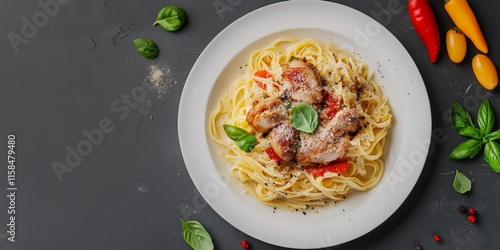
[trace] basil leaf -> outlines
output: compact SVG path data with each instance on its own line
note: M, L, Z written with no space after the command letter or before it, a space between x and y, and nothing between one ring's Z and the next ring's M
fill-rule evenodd
M185 23L186 15L185 11L181 8L174 6L167 6L162 9L158 14L156 21L153 25L159 25L164 29L168 31L175 31L181 28L184 23Z
M482 145L480 141L475 139L471 139L469 140L464 142L457 146L450 155L449 157L452 159L457 160L474 157L480 150Z
M493 132L489 134L484 137L484 141L487 142L496 140L500 139L500 129L498 130Z
M480 140L483 138L483 133L478 129L472 126L468 125L467 126L462 129L463 130L458 131L458 132L460 135L469 137Z
M138 38L134 40L133 41L134 46L136 50L136 51L146 58L151 59L152 59L158 56L159 50L152 40L151 40L147 38Z
M465 128L465 127L470 126L475 127L473 123L472 124L472 119L467 110L462 106L456 102L452 103L451 113L450 113L452 124L456 131L459 132Z
M210 250L215 248L210 235L200 223L196 221L189 221L185 222L185 221L181 219L182 227L183 229L182 234L185 241L195 250Z
M291 56L289 60L289 62L295 61L300 59L299 58L294 56Z
M468 178L462 173L457 170L456 169L456 174L454 179L453 186L456 192L463 194L466 192L471 190L471 182L469 178Z
M248 153L249 152L255 147L257 139L253 135L249 135L241 138L240 140L236 141L236 144L239 148Z
M478 113L478 120L477 120L480 131L485 135L490 133L494 125L495 117L494 111L488 99L484 99L486 100L483 100L479 108Z
M484 151L484 158L492 170L498 173L500 173L500 144L494 141L489 141L491 142L486 143Z
M291 125L298 130L303 132L310 133L314 132L318 125L318 115L315 109L308 104L303 102L296 105L292 108L290 117L291 121Z
M224 124L223 127L226 134L229 138L236 142L236 145L242 150L246 152L250 152L255 146L257 141L256 137L248 132L238 127L226 124Z

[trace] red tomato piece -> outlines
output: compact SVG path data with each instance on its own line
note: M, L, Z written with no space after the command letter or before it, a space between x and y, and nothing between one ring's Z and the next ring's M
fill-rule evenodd
M272 147L268 147L265 151L272 160L276 162L279 162L281 159L276 153L273 149Z
M330 163L326 165L320 165L319 167L315 167L307 168L307 172L315 177L324 176L324 174L328 172L339 173L343 173L348 171L348 161L346 160L343 160L339 161L335 161Z
M325 99L324 103L326 114L328 119L330 119L334 117L338 110L338 98L333 94L329 92L325 92L324 101Z
M264 78L269 79L267 78L272 78L272 75L266 70L260 70L256 72L255 71L254 76L260 78ZM266 84L257 80L255 80L256 84L261 88L265 90L267 89L267 88Z

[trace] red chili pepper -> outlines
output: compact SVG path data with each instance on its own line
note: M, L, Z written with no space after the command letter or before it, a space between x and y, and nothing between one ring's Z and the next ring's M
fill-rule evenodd
M321 165L318 167L311 167L306 169L307 172L315 177L324 176L324 174L328 172L339 173L343 173L348 171L348 160L340 160L342 161L338 161L332 162L326 165Z
M430 60L433 64L437 59L440 46L439 29L432 9L430 5L428 0L409 0L408 5L408 9L412 23L418 35L423 42L426 47L427 48Z
M265 151L271 159L275 161L275 162L279 162L281 159L279 155L274 151L272 147L268 147Z

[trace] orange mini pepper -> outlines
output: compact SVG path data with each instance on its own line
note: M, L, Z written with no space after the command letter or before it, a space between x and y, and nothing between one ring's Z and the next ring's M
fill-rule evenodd
M468 0L444 0L444 5L445 9L457 27L470 39L477 49L484 53L488 53L488 48L487 43L477 21L476 17L467 1Z

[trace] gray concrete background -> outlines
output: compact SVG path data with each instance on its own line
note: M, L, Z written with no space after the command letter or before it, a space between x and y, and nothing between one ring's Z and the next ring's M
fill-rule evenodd
M247 13L275 1L268 0L250 1L224 0L196 1L112 1L42 0L41 3L52 3L48 12L36 1L3 0L0 4L0 74L1 78L0 105L0 156L3 166L0 171L0 187L5 190L0 197L0 224L8 224L7 171L7 134L16 134L16 244L7 240L7 226L0 226L0 249L45 249L58 250L103 249L135 250L190 249L182 238L179 219L183 217L201 222L211 234L217 249L240 249L240 240L247 239L254 249L280 249L244 234L227 223L208 206L195 188L187 172L180 152L177 134L178 105L184 83L194 62L211 39L232 22ZM437 64L430 64L425 48L416 35L406 10L406 1L394 0L356 1L337 0L378 20L398 38L412 56L424 79L432 107L433 130L438 133L418 183L404 204L383 224L368 234L333 249L414 249L416 242L426 249L496 249L500 243L498 235L500 228L500 176L487 167L481 157L456 162L448 158L449 153L464 139L453 130L447 116L451 103L457 101L475 113L478 103L485 98L489 98L500 120L499 89L487 93L478 84L471 70L470 61L477 51L470 42L466 59L459 65L451 63L446 54L444 39L446 31L453 26L440 1L431 1L441 32L442 47ZM500 36L498 32L500 2L495 0L470 1L490 47L489 57L500 68ZM159 10L168 5L176 5L185 9L188 16L186 26L177 32L170 33L152 25ZM53 169L54 161L66 165L66 155L85 139L84 130L91 134L96 128L106 132L88 151L88 156L70 159L72 165L58 178ZM136 88L144 85L151 65L159 66L169 72L162 87L149 89L144 100L126 102ZM148 37L156 42L161 52L155 60L144 59L133 49L132 40L137 37ZM463 196L452 189L453 173L457 168L473 180L473 190ZM478 223L472 225L456 209L459 204L476 207L479 212ZM13 33L24 42L14 47L9 40ZM442 243L433 242L433 233L441 234Z

